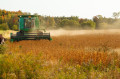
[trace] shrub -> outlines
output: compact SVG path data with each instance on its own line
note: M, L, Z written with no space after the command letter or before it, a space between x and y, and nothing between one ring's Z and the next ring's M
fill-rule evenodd
M9 28L7 23L2 23L4 24L0 24L0 30L8 30Z
M13 25L12 28L12 30L18 30L18 26L17 25Z
M61 27L68 26L72 26L70 27L75 26L79 26L79 22L77 21L66 19L65 19L61 21L60 24Z

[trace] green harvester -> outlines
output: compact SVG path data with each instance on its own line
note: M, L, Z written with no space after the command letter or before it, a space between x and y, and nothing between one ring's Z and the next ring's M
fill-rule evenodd
M39 23L40 25L39 19L37 15L22 15L17 17L19 17L19 32L18 32L15 34L11 33L10 36L10 40L11 42L25 40L38 40L43 39L52 40L51 36L50 38L50 33L46 33L45 29L41 29Z

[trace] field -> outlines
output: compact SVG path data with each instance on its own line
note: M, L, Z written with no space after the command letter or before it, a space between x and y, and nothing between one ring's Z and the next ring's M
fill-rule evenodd
M104 33L91 34L87 34L67 35L58 36L54 35L52 37L53 41L43 40L35 40L23 41L12 43L8 41L4 44L2 49L5 49L0 56L0 79L119 79L120 77L120 54L119 56L120 50L120 35L119 33L115 34L115 33L110 34Z

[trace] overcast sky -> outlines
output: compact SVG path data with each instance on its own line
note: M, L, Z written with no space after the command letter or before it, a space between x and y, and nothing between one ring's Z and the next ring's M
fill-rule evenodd
M0 0L0 9L3 9L11 11L16 11L20 10L24 12L29 12L33 14L34 13L38 13L40 15L61 16L79 16L79 18L88 18L92 19L93 16L97 15L101 15L107 17L112 17L113 12L119 12L120 10L120 0Z

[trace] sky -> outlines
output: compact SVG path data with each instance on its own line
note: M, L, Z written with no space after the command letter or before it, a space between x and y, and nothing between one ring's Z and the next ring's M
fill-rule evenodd
M80 18L87 18L91 19L94 17L92 16L100 15L107 17L112 17L113 12L119 12L120 10L120 0L0 0L0 9L4 9L10 11L16 11L20 10L24 12L30 12L31 14L38 13L39 15L54 16L67 16L65 17L74 16L78 16Z

